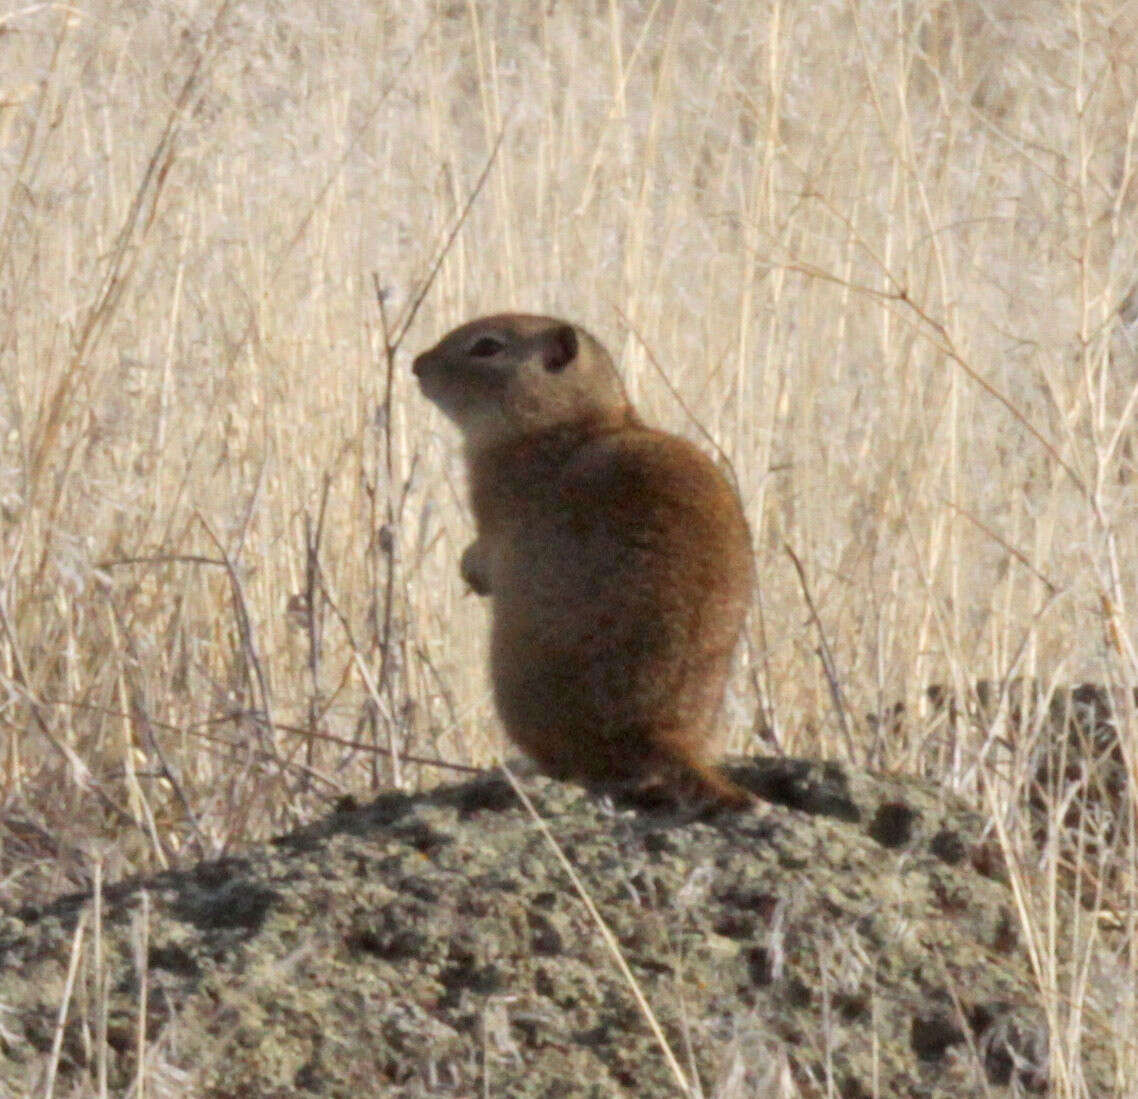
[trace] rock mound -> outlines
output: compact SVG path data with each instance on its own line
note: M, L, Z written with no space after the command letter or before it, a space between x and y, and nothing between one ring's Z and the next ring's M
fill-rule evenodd
M937 1097L1002 1096L1045 1090L1049 1078L1047 1029L996 848L984 840L980 817L929 784L789 760L755 760L731 769L734 777L772 803L766 813L692 821L611 809L571 788L539 779L528 783L535 803L606 922L676 1061L670 1064L619 966L544 834L496 775L419 796L389 795L232 858L107 889L98 941L88 899L69 897L0 919L0 1092L22 1095L55 1067L57 1095L93 1092L101 1044L112 1091L134 1080L143 1000L151 1091L201 1096L675 1096L680 1073L696 1095L773 1095L789 1077L802 1095ZM1083 1043L1089 1094L1108 1095L1105 1046L1089 1028Z

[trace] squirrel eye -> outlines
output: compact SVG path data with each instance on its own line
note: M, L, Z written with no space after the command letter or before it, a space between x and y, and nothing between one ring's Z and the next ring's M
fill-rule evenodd
M482 336L467 350L470 356L478 358L489 358L495 356L505 348L505 344L499 340L488 336Z

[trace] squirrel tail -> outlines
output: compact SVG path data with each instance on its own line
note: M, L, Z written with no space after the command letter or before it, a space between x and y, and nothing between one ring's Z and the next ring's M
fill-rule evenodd
M687 758L681 754L665 751L657 754L648 776L637 790L637 797L653 804L673 805L703 815L722 811L735 812L755 810L758 804L755 795L733 781L714 764Z

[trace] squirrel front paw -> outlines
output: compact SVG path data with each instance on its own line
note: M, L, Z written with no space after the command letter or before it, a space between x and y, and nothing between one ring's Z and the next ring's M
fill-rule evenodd
M462 578L477 595L484 596L490 594L489 569L483 550L479 542L475 541L465 548L460 561L460 574Z

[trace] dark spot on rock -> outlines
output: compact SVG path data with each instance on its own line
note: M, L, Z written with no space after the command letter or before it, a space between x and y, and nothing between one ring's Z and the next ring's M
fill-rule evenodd
M539 893L533 897L531 902L534 907L547 911L553 910L557 906L558 900L558 894L550 889Z
M990 1083L999 1086L1006 1087L1011 1081L1014 1068L1014 1063L1011 1053L1007 1048L989 1047L984 1050L984 1063L985 1073Z
M914 822L920 815L908 806L898 802L884 803L878 808L868 829L868 836L887 848L898 848L906 845L911 841Z
M383 880L391 880L397 878L404 869L404 853L398 853L382 857L377 861L376 872L376 878Z
M671 854L678 850L677 843L664 830L652 830L644 834L642 838L643 847L648 854L656 855Z
M832 784L841 786L843 790L847 788L847 778L844 768L838 763L831 760L823 762L822 767L822 773L827 782Z
M733 940L751 940L756 936L755 920L753 916L728 910L713 923L713 929L717 934Z
M948 1048L965 1040L965 1036L959 1028L943 1017L937 1016L925 1018L917 1017L913 1019L910 1032L910 1045L917 1057L924 1061L933 1061L941 1059Z
M930 843L930 850L935 856L951 866L959 864L965 857L967 853L967 847L957 831L950 829L943 829L934 836Z
M932 880L932 887L934 898L939 909L946 915L959 915L967 910L970 902L970 895L966 887L962 885L947 884L935 876Z
M181 895L172 905L172 911L177 917L204 930L240 929L252 934L261 928L270 906L280 898L275 890L251 881L232 879L214 887Z
M645 786L630 786L610 791L609 795L614 805L619 809L630 809L648 815L653 815L662 817L666 814L674 814L679 808L676 795L663 786L650 784Z
M206 889L217 889L232 883L241 876L249 873L248 863L242 859L230 857L199 863L191 871L194 883Z
M289 852L300 853L320 850L323 834L317 827L307 830L303 830L293 833L273 837L268 841L272 846Z
M994 1011L999 1009L1003 1005L993 1004L977 1004L968 1013L967 1020L973 1035L978 1036L990 1026L994 1019Z
M974 1005L968 1015L968 1024L974 1035L975 1044L981 1053L986 1076L991 1084L1003 1087L1012 1083L1013 1077L1024 1091L1039 1092L1046 1089L1049 1076L1049 1057L1047 1027L1042 1021L1025 1025L1010 1003L1002 1001L995 1002Z
M996 840L989 840L973 846L970 853L972 865L976 872L989 879L1002 883L1006 883L1008 879L1006 864L1003 854Z
M851 822L860 821L860 812L850 796L847 777L839 765L829 763L819 767L806 761L783 759L765 759L756 761L754 765L739 769L728 768L731 777L764 800L813 815L820 815Z
M748 974L751 984L757 987L767 987L773 979L773 970L769 951L762 947L752 947L745 954L747 964Z
M457 915L473 920L489 916L493 910L489 897L473 892L462 895L455 903L455 911ZM482 884L478 882L478 888L482 888Z
M537 1019L529 1016L521 1015L511 1017L511 1034L519 1038L524 1046L534 1048L538 1046L542 1037L542 1028Z
M799 1027L790 1024L785 1021L780 1025L780 1036L787 1047L801 1047L809 1044L806 1032ZM795 1079L805 1081L806 1077L802 1076L800 1063L797 1057L792 1055L788 1057L788 1062Z
M996 952L1006 955L1011 953L1018 946L1019 938L1019 932L1018 925L1006 908L1001 908L1000 915L995 931L992 947Z
M531 933L531 948L535 954L549 956L560 955L563 951L563 942L561 934L551 920L540 912L531 911L526 915Z
M197 976L199 972L199 966L190 953L182 947L174 944L151 947L148 953L148 967L152 969L162 969L180 976L192 978Z
M556 994L556 983L550 973L543 967L537 969L534 975L534 991L539 996L550 999L554 999Z
M305 1062L294 1074L293 1085L300 1090L318 1094L324 1094L326 1089L325 1075L321 1070L318 1057L314 1057Z
M137 1048L137 1022L132 1018L121 1013L108 1019L106 1036L108 1045L120 1055Z
M575 1032L573 1036L574 1040L584 1046L595 1048L611 1044L612 1040L612 1032L607 1022L602 1021L592 1028Z
M661 959L648 956L636 959L635 965L638 970L664 977L669 977L675 974L675 965ZM622 947L628 945L622 943Z
M398 880L396 888L401 896L414 898L430 904L436 903L439 899L439 892L437 886L433 883L416 875L406 875Z
M426 913L417 906L399 905L371 914L356 917L344 939L345 945L352 954L364 953L389 961L416 957L427 945L426 935L417 929L425 919Z
M730 886L715 893L715 900L725 907L752 913L765 923L769 923L777 908L778 898L770 892L751 885L743 884Z
M24 1037L37 1052L44 1053L51 1049L55 1022L47 1006L37 1005L30 1010L24 1012L23 1021L23 1027Z
M462 992L469 992L481 995L491 995L500 991L504 984L502 973L495 965L476 965L469 954L463 951L458 951L453 962L442 971L439 978L446 991L444 999L445 1004L452 1007L460 1002ZM473 1018L471 1022L476 1026L479 1019Z
M665 909L671 905L671 891L660 882L656 875L645 871L638 871L629 878L629 883L637 895L648 900L650 907L656 910Z
M451 838L439 832L421 820L413 819L391 829L392 836L423 854L429 854L451 843Z
M380 1067L380 1073L385 1081L394 1085L403 1085L413 1076L413 1071L405 1064L392 1058L383 1061Z
M390 792L379 797L353 816L353 822L370 827L385 827L395 823L410 811L415 802L411 796L398 792Z
M502 812L516 807L518 803L516 794L506 779L499 773L493 773L463 786L459 792L457 807L461 817L465 819L479 812Z
M555 1080L548 1085L545 1095L550 1099L575 1099L578 1087L578 1080L566 1078Z
M843 1019L848 1022L852 1022L867 1016L869 1012L869 998L865 993L858 992L854 993L838 993L833 996L832 1001L835 1008Z
M867 1089L857 1078L848 1076L841 1079L838 1084L838 1093L841 1099L871 1099L873 1093Z
M796 1008L806 1008L812 1001L812 991L802 980L796 977L791 977L786 980L783 991L783 997L790 1006Z
M883 932L878 913L868 912L860 915L856 918L853 925L858 935L864 938L865 942L879 949L883 944ZM791 941L794 937L793 933L788 933L786 940Z

